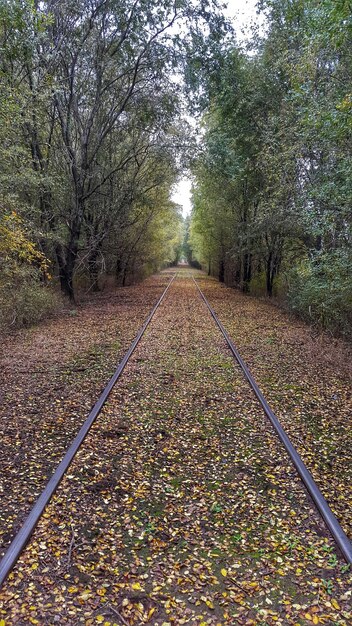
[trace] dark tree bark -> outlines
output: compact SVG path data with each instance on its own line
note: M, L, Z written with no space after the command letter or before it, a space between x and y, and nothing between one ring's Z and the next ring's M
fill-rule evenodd
M266 261L266 287L267 295L271 298L273 294L274 279L277 275L279 271L281 263L282 247L282 239L275 238L272 248L269 251Z
M218 278L220 282L224 282L225 272L225 264L223 258L221 258L219 265L219 271Z
M252 256L251 254L247 252L243 254L242 263L243 272L242 273L242 290L245 294L249 292L249 287L252 275Z
M272 253L270 253L267 260L266 271L266 287L267 295L272 298L273 288L273 284L274 276L272 264Z

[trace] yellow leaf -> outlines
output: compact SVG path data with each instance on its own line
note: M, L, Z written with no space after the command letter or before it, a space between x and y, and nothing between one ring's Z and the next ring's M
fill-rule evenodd
M5 620L1 619L0 622L0 626L6 626Z
M104 588L101 588L97 590L97 594L100 596L104 596L107 592L108 591Z
M212 601L208 599L207 600L206 598L205 603L210 609L214 609L214 605Z
M338 603L335 599L332 599L331 602L332 606L337 610L340 610L340 607Z
M314 624L319 624L319 617L318 619L317 615L313 615L313 620L312 620Z
M138 582L132 584L132 589L135 590L140 590L142 589L140 583Z
M224 567L222 570L221 568L221 572L222 576L226 577L227 575L227 571Z
M86 600L91 596L91 592L87 591L85 591L79 596L82 600Z
M98 615L96 618L96 622L100 624L104 622L104 617L102 615Z

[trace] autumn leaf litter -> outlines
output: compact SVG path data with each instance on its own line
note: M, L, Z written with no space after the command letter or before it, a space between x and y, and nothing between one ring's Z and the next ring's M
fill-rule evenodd
M2 454L0 458L0 491L1 499L0 520L1 554L8 545L15 532L23 522L34 501L55 469L93 404L116 367L117 360L121 358L168 281L168 275L160 275L149 279L141 286L128 287L117 291L97 295L75 307L71 306L64 314L32 328L17 332L12 336L3 339L0 356L0 436L2 444Z
M349 624L351 617L351 577L278 441L205 308L188 273L184 270L171 288L134 356L39 524L32 539L2 591L2 614L7 624L148 624L263 624ZM274 362L263 360L263 333L259 325L267 319L266 305L256 302L249 311L248 300L214 282L201 279L207 296L240 348L254 345L252 331L257 332L257 355L253 349L249 365L264 378L283 371L283 381L296 379L297 367L291 351ZM308 466L323 462L315 460L310 426L303 430L305 405L299 402L300 412L292 411L293 405L279 394L275 410L286 419L283 425L294 432L294 419L299 424L297 437L304 439ZM346 529L349 523L347 510L335 491L339 517ZM284 343L285 325L273 316L271 328ZM313 409L328 420L317 393ZM306 371L303 384L315 379L315 370ZM329 499L329 477L319 477ZM240 321L242 308L250 330ZM333 439L336 451L341 440L337 435ZM265 385L271 401L276 395ZM343 406L336 419L342 423ZM236 320L231 319L231 310L236 310ZM251 356L249 348L243 358ZM338 391L344 393L345 383Z

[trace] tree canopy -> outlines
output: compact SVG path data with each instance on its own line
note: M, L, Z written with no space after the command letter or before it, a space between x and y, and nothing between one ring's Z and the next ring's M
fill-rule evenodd
M82 273L89 275L93 288L97 287L102 268L114 271L123 282L138 269L140 275L175 258L178 236L170 236L180 222L179 209L170 199L171 190L180 173L182 153L188 150L190 139L183 117L183 95L180 75L199 49L204 53L220 43L220 33L226 29L224 20L215 0L204 2L133 0L73 0L38 2L27 0L10 0L0 2L0 43L2 51L0 67L0 110L5 123L0 132L1 190L5 198L16 199L17 207L41 252L51 260L65 294L74 299L74 279Z
M236 45L226 51L220 72L203 84L209 95L209 104L204 113L205 135L201 153L194 166L194 207L191 228L193 250L204 265L221 280L256 294L278 295L285 298L290 306L305 317L346 333L351 319L352 289L349 273L351 262L351 150L352 112L351 93L352 41L351 8L348 2L324 0L268 0L258 4L267 13L267 32L262 40L257 39L255 55Z
M349 274L351 259L352 32L350 3L344 0L260 0L257 10L266 12L266 33L260 38L255 30L249 45L239 44L218 0L171 1L137 0L0 0L0 205L2 229L7 228L9 215L16 214L17 225L36 254L40 254L64 293L74 300L77 284L98 290L105 274L115 275L118 284L126 284L177 260L182 255L228 284L254 294L278 297L302 316L343 333L351 320L352 296ZM171 194L180 175L190 165L194 181L192 218L185 224ZM33 279L37 286L48 283L37 261ZM196 116L201 126L194 130L186 115ZM11 255L0 256L5 273ZM30 269L35 259L26 259Z

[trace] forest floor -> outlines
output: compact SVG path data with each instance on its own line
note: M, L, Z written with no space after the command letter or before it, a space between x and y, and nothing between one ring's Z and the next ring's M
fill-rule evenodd
M37 527L33 537L0 592L0 625L165 625L294 625L327 624L346 626L352 622L352 575L330 538L285 453L199 295L191 276L197 279L346 531L352 535L351 453L351 378L347 363L349 347L326 336L316 337L310 328L268 303L243 296L198 272L180 269L177 277ZM135 286L100 295L78 309L7 339L0 360L2 457L2 504L0 530L5 548L66 449L113 370L168 281L168 271Z

